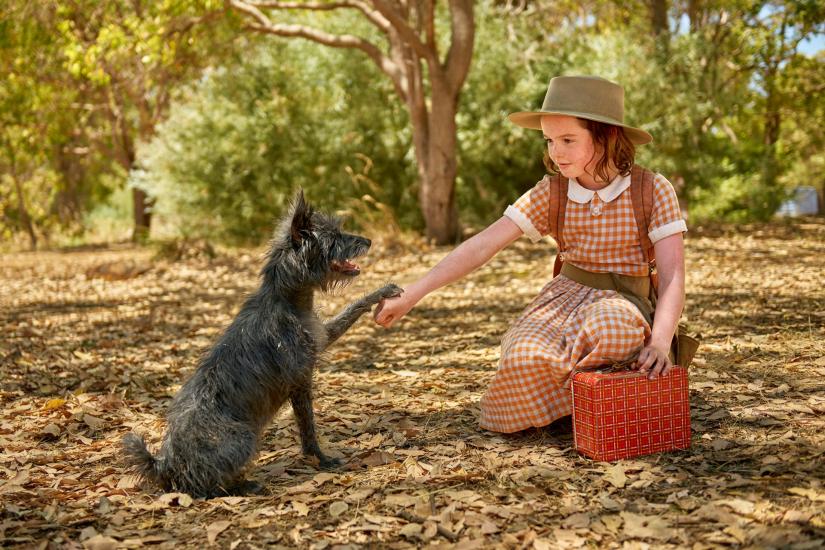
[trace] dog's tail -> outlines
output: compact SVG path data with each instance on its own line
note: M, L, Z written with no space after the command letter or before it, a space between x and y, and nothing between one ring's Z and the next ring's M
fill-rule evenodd
M143 438L134 433L129 433L123 437L122 444L127 456L128 465L142 478L163 486L165 485L165 480L161 470L160 463L149 451Z

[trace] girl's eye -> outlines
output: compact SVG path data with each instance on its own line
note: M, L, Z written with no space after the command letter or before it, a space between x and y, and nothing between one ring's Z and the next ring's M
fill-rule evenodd
M565 144L569 144L573 143L573 140L569 139L566 139L564 140Z

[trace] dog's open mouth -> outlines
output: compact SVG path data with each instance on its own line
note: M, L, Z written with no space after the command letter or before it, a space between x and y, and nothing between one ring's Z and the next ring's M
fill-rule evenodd
M330 264L332 270L348 276L356 276L360 274L360 267L352 261L348 260L333 260Z

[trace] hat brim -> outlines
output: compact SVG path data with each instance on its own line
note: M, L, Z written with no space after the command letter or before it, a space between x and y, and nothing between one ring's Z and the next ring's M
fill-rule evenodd
M614 119L591 114L571 111L539 111L537 112L518 112L509 114L508 119L516 125L529 129L542 130L540 122L541 117L549 115L562 115L569 116L606 123L624 128L625 133L630 141L635 145L643 145L651 142L653 138L648 132L622 123Z

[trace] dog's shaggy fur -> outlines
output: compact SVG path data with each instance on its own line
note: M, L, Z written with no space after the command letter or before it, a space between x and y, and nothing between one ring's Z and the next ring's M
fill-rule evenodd
M201 498L254 491L257 487L243 478L245 467L256 455L261 434L273 416L287 400L291 402L300 432L303 453L317 457L322 468L334 467L341 462L322 453L317 440L312 403L312 376L319 354L340 336L362 315L383 299L400 294L401 289L391 283L354 303L325 325L317 318L313 305L313 292L342 285L359 273L359 267L350 260L364 254L372 244L367 238L342 232L339 220L313 210L300 192L290 212L277 230L261 274L263 284L246 301L235 319L201 360L196 371L174 398L167 415L168 427L157 457L151 455L143 439L132 433L124 437L123 443L130 463L142 477L154 482L167 490L186 492Z

